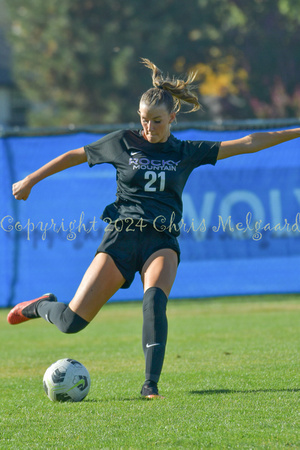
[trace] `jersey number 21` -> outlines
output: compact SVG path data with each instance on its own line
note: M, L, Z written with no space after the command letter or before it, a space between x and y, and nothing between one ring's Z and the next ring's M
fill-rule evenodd
M160 191L164 191L165 187L165 172L161 172L157 173L153 171L146 171L144 176L145 180L149 180L145 185L145 186L144 190L148 192L154 192L158 190Z

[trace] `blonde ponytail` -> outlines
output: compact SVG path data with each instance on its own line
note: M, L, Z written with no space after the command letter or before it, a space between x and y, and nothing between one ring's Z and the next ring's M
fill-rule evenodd
M158 106L164 103L168 109L169 113L173 112L177 113L181 110L182 103L193 105L192 109L186 112L193 112L199 110L201 107L196 94L191 91L196 87L192 84L195 79L197 73L192 73L187 76L186 80L173 78L165 77L158 67L149 60L145 58L140 58L143 64L152 71L152 79L153 87L144 93L141 98L141 103L144 103L148 105Z

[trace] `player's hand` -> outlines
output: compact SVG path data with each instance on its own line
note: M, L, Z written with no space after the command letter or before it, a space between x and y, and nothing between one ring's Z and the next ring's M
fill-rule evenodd
M12 192L16 200L27 200L28 196L29 197L31 190L32 187L27 177L18 182L13 184L12 188Z

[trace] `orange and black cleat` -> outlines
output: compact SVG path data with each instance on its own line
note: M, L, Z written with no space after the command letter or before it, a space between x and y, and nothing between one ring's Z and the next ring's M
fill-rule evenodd
M16 305L9 313L7 317L8 324L15 325L36 318L40 317L37 312L37 307L40 302L45 300L53 302L58 301L55 295L51 293L47 293L40 297L32 300L23 302Z

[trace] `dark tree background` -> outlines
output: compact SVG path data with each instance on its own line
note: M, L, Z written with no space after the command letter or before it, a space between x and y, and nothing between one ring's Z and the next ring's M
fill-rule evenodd
M8 32L13 50L15 80L31 105L28 120L29 126L63 126L72 123L78 125L88 124L138 122L137 110L139 98L143 92L151 86L150 71L140 64L140 57L148 57L165 72L179 76L191 70L198 70L199 94L204 107L202 112L184 116L184 120L300 117L300 0L185 0L154 0L147 2L136 0L53 0L49 1L33 0L6 0L9 17Z

